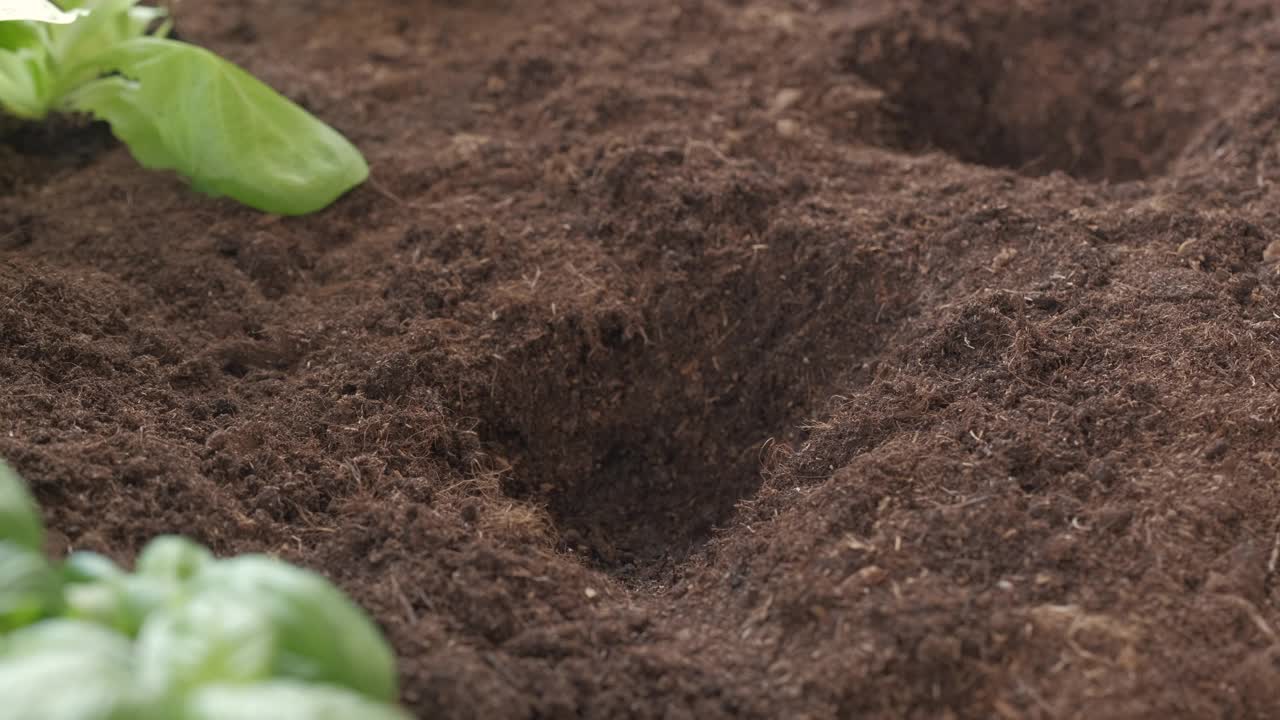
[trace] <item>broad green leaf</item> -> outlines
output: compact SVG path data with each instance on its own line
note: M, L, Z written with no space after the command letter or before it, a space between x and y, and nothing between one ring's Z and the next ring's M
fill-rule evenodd
M64 586L64 594L65 614L67 618L90 622L124 633L133 623L120 584L113 582L72 583Z
M394 706L373 701L355 693L338 688L284 681L273 681L265 683L246 685L211 685L198 689L189 696L181 720L413 720L409 714Z
M42 26L29 22L0 22L0 51L15 51L21 49L43 51L45 35L42 31Z
M7 637L0 654L0 720L161 720L151 709L152 704L135 684L131 645L127 639L94 625L68 620L47 620L17 631Z
M150 34L165 35L170 27L163 9L138 5L136 0L78 0L62 3L69 11L65 16L76 20L68 24L50 25L33 22L0 22L0 109L20 118L39 120L55 109L66 93L98 77L100 71L90 62L97 56L127 40Z
M220 561L209 566L192 580L192 598L209 591L235 598L246 606L258 609L269 619L276 633L277 648L273 669L275 675L311 682L341 685L383 702L393 701L398 694L394 655L372 620L337 588L320 575L266 556L247 555Z
M4 461L0 459L0 540L16 544L36 552L42 552L44 544L44 530L39 509L23 481Z
M88 622L62 618L43 621L10 634L0 653L0 660L7 661L52 651L81 651L87 654L109 657L125 666L127 670L132 670L132 645L129 639L111 630Z
M137 641L137 659L140 685L157 693L176 697L199 685L220 682L245 683L269 678L274 658L276 634L270 619L261 610L232 596L211 592L176 606L158 610L145 620Z
M61 24L72 23L81 15L76 12L65 12L46 0L0 0L0 22L9 21L22 21L26 20Z
M124 574L110 576L104 567L95 569L103 574L103 578L85 581L69 581L62 590L66 616L99 624L131 637L136 635L150 614L160 609L170 607L185 599L182 583L169 578ZM87 558L80 558L80 568L75 574L86 574L95 568L85 568Z
M10 631L30 624L55 612L60 604L58 575L42 554L11 542L0 541L0 632Z
M31 120L40 119L48 112L54 100L53 91L55 76L52 60L47 48L49 26L34 22L14 21L0 23L0 111L16 117Z
M99 623L131 637L136 635L149 615L159 609L168 607L182 600L183 596L180 585L172 581L136 575L130 575L118 581L69 585L64 588L64 599L67 617L79 618Z
M55 73L47 46L50 26L41 23L16 21L0 23L0 110L15 117L31 120L44 118L55 99L54 94Z
M128 40L94 58L91 64L100 73L119 73L88 83L68 96L68 106L110 122L114 132L146 168L174 170L188 178L195 189L214 196L224 195L263 211L287 215L305 214L324 208L368 177L368 166L359 152L339 133L236 66L199 47L167 39L144 37Z
M56 87L52 91L55 96L60 96L96 78L99 74L93 60L126 41L147 35L149 28L167 15L163 9L138 5L138 0L90 0L67 4L86 15L70 25L52 26L47 29L47 48L58 74ZM168 33L168 24L156 28L159 34Z
M91 551L78 551L71 554L63 563L62 571L65 584L63 589L66 615L71 618L92 622L122 631L131 624L130 613L125 600L123 586L127 579L127 573L106 556Z
M70 554L63 563L63 573L67 582L78 583L101 581L112 581L121 579L127 574L114 561L102 554L90 551L77 551Z
M9 51L0 49L0 111L24 120L35 120L43 118L49 110L50 96L46 89L51 80L43 53L35 53L25 50Z
M136 564L136 570L140 574L158 578L166 578L179 581L188 580L208 564L215 561L214 557L208 549L185 537L173 535L154 537L139 554Z

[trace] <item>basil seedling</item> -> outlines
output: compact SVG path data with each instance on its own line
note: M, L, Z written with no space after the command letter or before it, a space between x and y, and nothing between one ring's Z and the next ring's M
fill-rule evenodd
M19 118L39 121L51 113L85 113L107 122L139 163L148 168L178 171L198 191L213 196L227 196L262 211L298 216L320 210L368 178L368 167L361 153L341 134L238 67L200 47L168 38L169 22L161 9L137 5L139 0L64 0L62 9L29 0L0 0L0 110Z
M321 575L262 554L220 558L193 540L171 534L154 538L139 553L132 573L102 554L77 551L52 563L38 549L44 535L37 506L20 478L0 461L0 700L0 720L334 720L338 719L411 720L396 703L399 688L394 654L374 622L340 590Z

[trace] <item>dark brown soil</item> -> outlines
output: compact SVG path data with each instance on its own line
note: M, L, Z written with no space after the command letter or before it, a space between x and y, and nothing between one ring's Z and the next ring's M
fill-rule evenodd
M1280 11L1264 0L931 0L843 3L828 0L240 1L179 6L183 35L238 61L345 132L368 153L375 179L320 215L285 221L194 195L169 176L142 171L95 127L13 128L0 143L0 448L34 485L58 542L127 559L154 533L183 531L224 553L267 550L326 572L375 614L400 652L407 703L425 718L1269 718L1280 708L1280 62Z

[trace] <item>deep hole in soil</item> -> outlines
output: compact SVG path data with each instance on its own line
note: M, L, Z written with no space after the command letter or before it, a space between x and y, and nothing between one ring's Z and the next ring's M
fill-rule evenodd
M1019 11L1014 4L997 4L995 8L943 19L930 12L895 12L858 25L848 36L841 67L878 87L885 93L886 107L899 129L898 148L910 151L942 150L970 163L1011 169L1033 176L1059 171L1091 181L1131 181L1163 173L1191 135L1199 112L1174 90L1176 85L1145 57L1127 57L1129 44L1119 26L1136 24L1119 10L1091 14L1064 5L1035 13Z
M819 411L835 383L858 383L890 320L876 293L884 288L871 260L832 244L823 250L811 239L778 232L753 268L728 273L705 266L680 284L657 294L643 311L646 333L636 332L622 316L605 316L597 327L567 326L540 340L499 374L482 433L514 466L504 489L512 497L546 504L558 525L564 548L617 575L638 580L663 576L695 550L732 511L735 504L759 490L763 460L773 448L797 444L799 424Z

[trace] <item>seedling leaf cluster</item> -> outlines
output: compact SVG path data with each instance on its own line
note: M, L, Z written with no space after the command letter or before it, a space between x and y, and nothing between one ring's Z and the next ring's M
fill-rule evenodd
M80 550L55 563L43 555L44 531L36 504L18 476L0 460L0 699L0 719L102 720L410 720L396 704L398 685L393 653L373 622L344 594L320 575L262 554L218 559L204 547L182 536L157 536L140 552L130 573L103 555Z
M203 48L169 38L170 22L162 9L139 5L137 0L65 0L53 16L44 11L1 12L16 0L0 0L0 111L26 120L40 120L52 113L86 114L107 122L139 163L148 168L175 171L188 179L196 190L214 196L227 196L262 211L287 215L307 214L323 208L368 178L368 165L359 151L340 133L238 67ZM4 20L8 17L40 17L44 19Z

